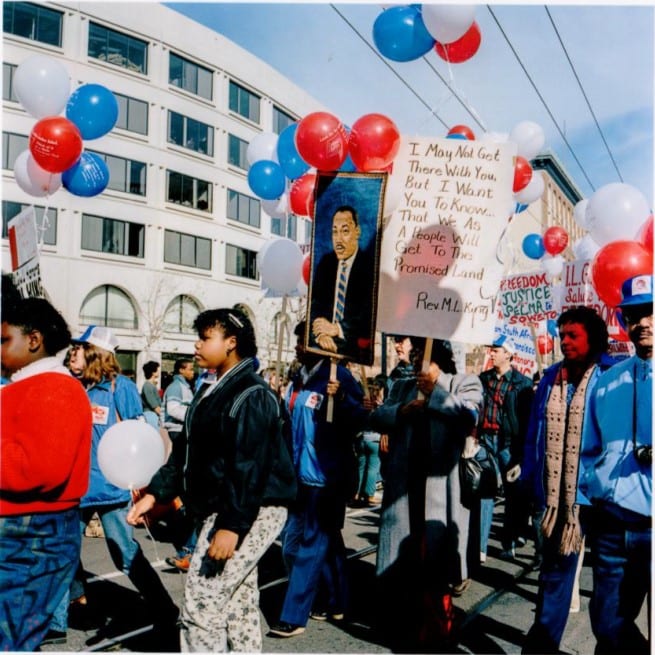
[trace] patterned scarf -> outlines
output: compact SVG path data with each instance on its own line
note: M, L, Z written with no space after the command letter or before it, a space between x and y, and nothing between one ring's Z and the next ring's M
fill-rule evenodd
M579 517L579 507L576 501L581 433L587 384L596 365L592 365L585 372L573 396L570 406L567 412L567 383L562 373L563 367L559 371L546 406L547 430L545 471L546 493L546 509L541 525L541 530L545 537L551 537L562 510L564 519L560 548L560 554L565 555L580 551L582 539Z

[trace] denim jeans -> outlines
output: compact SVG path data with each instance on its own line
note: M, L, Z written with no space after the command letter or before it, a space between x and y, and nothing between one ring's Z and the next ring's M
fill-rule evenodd
M358 497L368 498L374 496L376 490L376 486L380 473L380 458L379 454L380 442L380 437L379 433L371 432L365 432L361 438L356 444L356 451L358 456L359 474Z
M62 597L68 590L79 559L81 544L79 528L79 507L64 511L29 515L0 517L0 608L0 651L36 651L48 630L51 618Z
M593 590L590 606L590 616L593 630L597 643L595 651L596 655L621 654L645 654L651 652L649 640L642 635L635 622L651 587L651 527L646 525L628 524L604 510L596 510L590 536L593 559Z
M108 549L112 560L117 569L125 574L146 599L153 610L169 615L175 615L174 605L157 574L146 559L133 535L133 528L126 521L129 504L87 507L82 510L82 520L78 526L81 534L94 513L97 512L102 524ZM71 595L69 587L57 608L50 627L55 630L66 631L68 611Z

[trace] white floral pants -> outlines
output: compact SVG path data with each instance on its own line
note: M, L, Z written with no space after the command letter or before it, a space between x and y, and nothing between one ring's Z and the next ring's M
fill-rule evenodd
M203 524L187 575L182 616L181 645L183 652L261 652L262 645L257 568L258 562L282 530L287 517L287 509L283 507L261 507L255 521L234 556L223 564L208 557L207 550L214 531L215 514L208 517Z

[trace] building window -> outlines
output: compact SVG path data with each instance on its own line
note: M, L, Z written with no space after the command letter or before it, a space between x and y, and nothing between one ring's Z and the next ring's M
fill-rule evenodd
M182 265L207 270L211 270L211 240L166 229L165 236L164 261L168 263Z
M140 134L144 135L148 135L148 103L118 93L114 93L119 106L119 110L116 127Z
M91 215L82 214L82 249L91 251L143 258L144 252L145 225Z
M13 86L13 78L18 65L3 63L3 100L15 102L19 102L15 94Z
M177 87L204 98L208 100L212 100L213 92L212 94L213 75L212 71L170 52L169 63L169 83Z
M284 218L271 218L271 233L278 236L284 236L295 241L297 240L298 222L297 216L293 214L289 214Z
M237 137L229 133L228 138L228 164L238 167L244 170L248 170L247 152L248 142Z
M214 152L214 128L209 125L180 114L169 110L168 115L168 141L172 143L205 155L213 156Z
M3 28L4 32L54 46L62 47L62 29L63 13L35 4L24 2L3 2Z
M312 226L311 221L307 220L305 220L304 222L303 220L304 226L304 239L303 243L308 245L311 241L312 231Z
M57 223L57 210L53 208L48 208L44 218L45 206L34 206L36 219L37 233L37 240L43 239L43 243L47 245L56 245ZM26 208L33 205L29 204L2 200L2 239L8 238L8 222Z
M233 275L254 280L258 279L258 275L256 263L256 252L252 251L234 245L226 244L226 274Z
M16 159L24 150L28 149L29 144L29 140L27 136L14 133L3 132L3 149L2 153L3 169L6 170L13 170Z
M90 22L89 29L88 56L142 74L147 74L147 65L148 43L120 32L115 31L95 23Z
M212 212L212 186L210 182L202 180L173 171L167 171L167 201L207 212Z
M257 199L228 188L227 201L227 217L244 224L259 228L260 226L260 201Z
M297 235L298 219L295 214L287 214L287 238L297 242Z
M184 334L195 334L193 327L193 323L196 317L201 311L201 307L194 299L187 295L179 295L170 303L165 313L164 322L163 327L165 331Z
M138 326L136 310L131 300L125 292L112 285L103 285L93 290L84 300L80 313L80 322L85 325L99 325L118 328L136 329Z
M87 150L104 160L108 167L110 175L109 183L107 188L117 191L143 196L146 194L146 177L147 167L145 163L128 159L91 150Z
M260 119L260 104L261 98L233 81L230 81L229 92L229 110L255 123L259 123Z
M296 122L295 118L276 106L273 106L273 129L274 133L279 134L290 125Z

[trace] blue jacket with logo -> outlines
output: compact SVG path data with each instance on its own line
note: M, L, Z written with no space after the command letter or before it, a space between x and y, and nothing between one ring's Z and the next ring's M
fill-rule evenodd
M115 486L106 479L99 467L97 454L100 441L105 432L118 421L118 417L122 420L134 419L144 415L140 396L137 386L125 376L119 375L115 378L113 386L111 380L104 379L86 390L92 407L93 424L90 481L88 491L81 501L81 507L124 503L130 501L130 491Z

